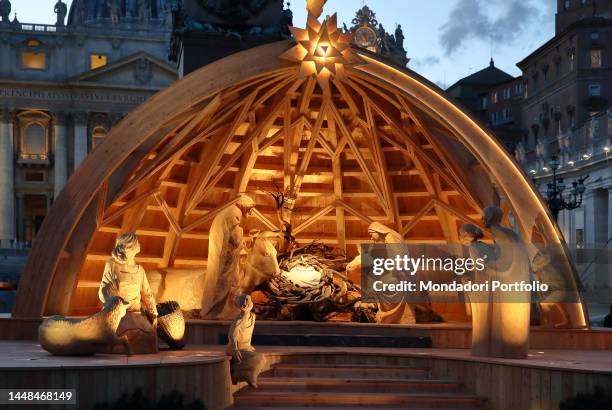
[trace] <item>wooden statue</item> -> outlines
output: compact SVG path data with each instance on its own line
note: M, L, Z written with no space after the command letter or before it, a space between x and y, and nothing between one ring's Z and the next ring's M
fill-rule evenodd
M490 319L494 316L493 312L498 306L491 298L491 292L473 292L467 295L470 303L472 322L472 354L476 356L486 356L490 349L489 345L494 338L493 334L494 330ZM481 241L484 235L482 230L478 227L472 224L466 224L460 227L460 240L469 247L470 257L474 259L484 258L487 262L494 260L495 251L494 247ZM485 270L475 272L472 282L480 284L489 281L494 277L489 266L485 265Z
M265 357L261 354L257 353L251 343L253 333L255 325L255 314L251 312L253 308L253 303L248 295L244 294L240 294L235 301L236 306L241 310L239 316L235 318L230 327L228 335L228 344L226 347L226 354L232 357L230 364L232 383L236 384L243 381L248 383L252 387L257 388L257 380L258 376L265 366Z
M132 351L127 336L117 336L117 331L120 322L126 314L129 303L118 296L113 296L106 301L101 311L83 319L67 318L59 315L46 318L39 327L38 339L42 348L54 355L89 355L107 351L109 347L118 346L122 347L127 355L131 355Z
M535 276L539 281L549 286L547 291L538 294L542 316L541 324L546 327L562 328L568 326L569 320L564 304L558 302L563 299L563 291L569 288L564 277L555 267L550 254L544 249L537 252L532 261L531 266Z
M243 240L243 229L241 225L243 221L251 212L255 205L250 197L244 195L239 198L236 204L228 207L217 215L212 222L209 235L208 261L203 293L201 317L207 319L229 320L240 312L234 305L233 301L240 293L241 279L239 273L239 263Z
M112 254L112 258L106 262L105 268L99 289L99 299L105 304L112 296L119 296L129 303L127 313L120 323L117 334L127 336L135 353L157 353L157 343L156 330L158 314L155 301L153 296L143 267L135 262L135 257L140 251L140 246L136 233L130 232L120 235L117 239Z
M376 315L376 323L390 323L415 324L416 322L414 307L404 302L397 303L397 301L385 301L384 296L395 299L398 297L393 295L383 295L383 300L378 301L378 312ZM368 228L368 232L371 236L373 242L381 244L386 244L388 248L388 256L392 256L404 254L407 250L404 244L403 237L399 233L380 223L374 221ZM390 275L397 275L393 271Z
M477 353L481 356L508 358L527 358L529 341L530 307L530 292L513 292L512 295L493 294L488 312L491 329L491 339L486 347ZM511 283L523 281L530 283L529 259L523 243L517 234L511 229L501 226L503 212L498 206L489 206L483 210L483 223L489 229L495 244L495 261L491 265L494 269L493 280L498 280L504 283Z

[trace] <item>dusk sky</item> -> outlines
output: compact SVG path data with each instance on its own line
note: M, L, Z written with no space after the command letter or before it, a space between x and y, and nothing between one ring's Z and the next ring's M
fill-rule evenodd
M411 60L409 67L442 86L450 85L460 78L487 66L492 55L497 67L513 75L521 74L515 64L554 35L554 17L556 6L556 0L365 0L329 0L325 8L325 13L338 12L339 22L346 22L349 28L356 11L366 3L377 15L377 20L391 33L395 32L396 23L401 24L405 37L405 47ZM19 21L35 23L52 23L56 20L52 9L57 0L12 0L13 10L17 12ZM291 0L291 7L294 13L294 25L305 27L306 13L304 0Z

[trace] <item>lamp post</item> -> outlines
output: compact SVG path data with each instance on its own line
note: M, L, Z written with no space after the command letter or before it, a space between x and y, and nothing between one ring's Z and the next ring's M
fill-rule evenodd
M582 206L583 196L585 189L584 181L590 176L587 175L572 182L572 185L569 197L565 198L562 193L566 188L563 178L558 178L556 172L560 165L559 157L555 156L552 156L549 161L549 165L553 172L552 181L547 184L547 190L546 192L548 205L554 217L555 221L557 221L559 213L562 209L572 210Z

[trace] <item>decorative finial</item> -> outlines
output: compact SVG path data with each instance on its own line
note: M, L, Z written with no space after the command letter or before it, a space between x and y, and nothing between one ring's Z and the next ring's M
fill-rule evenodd
M490 67L494 67L495 66L493 58L491 57L490 63Z
M326 0L307 0L308 17L307 24L307 30L295 27L289 27L297 43L296 46L281 55L280 58L294 62L300 63L299 76L303 78L314 75L323 91L327 91L329 86L329 80L333 75L342 80L346 77L345 72L345 66L356 65L360 60L351 48L351 35L342 32L337 25L337 14L326 18L322 23L317 20L322 13Z

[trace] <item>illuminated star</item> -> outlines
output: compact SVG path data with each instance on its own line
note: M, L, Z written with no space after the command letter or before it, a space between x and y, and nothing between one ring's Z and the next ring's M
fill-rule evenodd
M300 63L300 67L298 76L302 78L315 75L322 90L327 90L329 86L329 79L334 76L343 81L346 77L345 68L355 65L361 61L351 48L351 36L337 27L337 14L326 18L324 22L320 23L315 15L309 13L308 17L307 28L303 29L295 27L289 27L297 43L294 47L281 55L282 59Z

